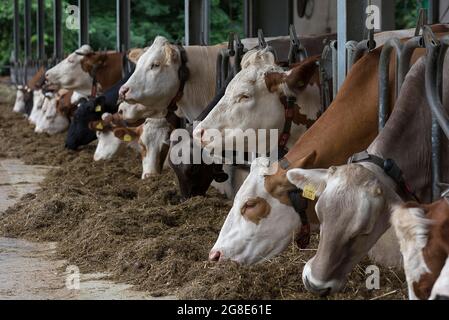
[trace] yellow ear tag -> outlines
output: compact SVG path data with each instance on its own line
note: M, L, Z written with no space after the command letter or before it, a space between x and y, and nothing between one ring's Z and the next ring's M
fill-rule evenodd
M123 141L127 142L131 142L132 140L132 139L131 135L127 134L126 133L123 137Z
M95 112L101 112L101 105L97 105L95 108Z
M102 123L100 122L99 122L96 127L96 129L100 130L104 130L102 129L104 128Z
M307 199L311 200L315 200L316 195L316 191L314 187L315 186L309 185L305 185L303 189L303 193L302 196Z

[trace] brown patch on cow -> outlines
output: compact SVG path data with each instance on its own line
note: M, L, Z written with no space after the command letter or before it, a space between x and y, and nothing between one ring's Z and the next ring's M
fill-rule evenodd
M81 62L81 66L82 70L86 72L91 76L95 66L96 72L96 78L98 83L103 91L105 91L114 85L118 81L122 78L122 63L123 53L117 52L109 51L107 52L98 52L87 54L82 58Z
M285 205L292 206L292 205L288 196L288 192L297 188L289 181L286 176L287 170L283 169L278 165L278 171L273 175L266 176L264 181L264 185L266 190L270 195L278 200ZM297 168L306 168L310 166L314 162L317 152L313 151L307 155L299 160L290 165L288 169Z
M251 198L245 202L241 209L241 213L243 217L247 220L252 222L258 225L262 219L266 218L269 214L271 210L271 206L269 204L265 199L259 197L255 198Z
M285 79L286 85L292 90L302 90L306 88L308 84L314 83L318 81L318 67L317 62L320 58L320 56L316 56L310 57L306 59L294 67L292 69L289 75Z
M124 140L125 136L128 135L131 137L132 141L137 139L141 136L139 134L138 136L137 130L134 128L119 127L113 129L114 135L121 140Z
M272 93L278 91L279 85L285 82L285 74L277 72L272 72L270 73L266 73L265 76L265 83L270 93Z
M72 96L74 91L60 90L58 93L56 98L57 102L56 109L57 107L57 112L64 116L68 118L72 117L77 107L76 104L72 104L71 101Z
M420 205L416 203L406 203L403 207L408 208L415 207L422 208L426 214L426 217L434 222L429 227L427 243L423 250L424 261L431 272L422 275L418 282L413 282L413 289L416 296L420 299L427 299L429 298L434 284L438 278L447 258L449 255L449 205L447 200L443 198L429 205Z
M129 60L135 64L137 64L138 59L141 57L144 52L144 49L142 48L134 48L129 50L127 56Z
M27 83L27 87L31 90L35 90L40 88L43 84L45 80L45 71L46 71L44 67L40 67L38 71L35 74Z
M300 109L298 105L295 105L294 110L293 120L291 121L297 125L302 125L306 126L307 129L311 127L319 116L319 112L317 112L317 114L316 119L311 119L307 118L307 116L301 113L300 114Z

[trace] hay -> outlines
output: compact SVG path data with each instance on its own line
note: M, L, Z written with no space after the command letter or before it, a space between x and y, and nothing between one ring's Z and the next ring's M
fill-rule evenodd
M103 271L112 272L114 279L130 283L157 296L176 294L179 298L202 299L317 299L303 288L301 277L301 272L305 262L314 254L313 250L300 251L292 245L280 256L255 266L239 266L231 262L216 264L207 262L208 252L215 241L222 224L232 203L211 188L206 197L197 197L181 203L173 173L167 170L158 178L147 181L140 180L140 161L138 155L131 152L110 162L95 163L92 159L95 146L91 145L76 153L64 150L64 135L53 136L36 135L23 117L11 113L12 103L0 105L0 157L21 158L25 163L58 166L59 168L52 170L42 184L42 189L35 195L28 194L0 218L0 235L46 241L59 241L57 255L80 267L83 272ZM366 259L350 276L348 284L343 292L333 297L339 299L369 299L373 298L398 299L406 298L406 287L403 274L396 275L393 271L381 268L381 289L369 291L365 287L365 267L371 263ZM318 240L314 235L311 248L317 248Z

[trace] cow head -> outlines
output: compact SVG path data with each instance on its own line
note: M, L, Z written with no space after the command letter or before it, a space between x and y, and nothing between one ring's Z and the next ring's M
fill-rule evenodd
M28 119L30 123L35 125L41 115L41 112L45 97L44 93L43 93L42 89L38 89L33 91L33 106L30 114L28 118Z
M49 93L46 97L42 109L42 114L36 124L35 132L40 133L46 132L51 135L56 134L62 132L67 129L69 125L69 121L67 117L57 112L58 93ZM62 96L65 93L61 93Z
M113 131L114 127L113 121L113 115L109 113L105 113L101 115L101 120L89 122L89 128L96 133L97 138L98 142L94 155L94 161L108 160L112 159L115 155L123 152L126 148L126 143L120 139L115 136Z
M449 203L445 197L429 205L421 205L417 203L407 203L400 206L396 207L391 216L391 222L396 232L403 258L404 268L408 286L409 299L439 299L445 297L449 297Z
M14 103L13 111L17 113L25 113L26 109L26 96L28 92L29 89L25 86L19 85L17 88L15 104Z
M72 53L66 58L58 64L46 72L45 76L47 84L51 85L55 85L59 87L81 92L89 95L92 85L92 79L88 71L88 67L92 65L92 64L88 58L94 56L95 54L89 45L82 45L79 49Z
M147 118L144 124L136 128L115 128L114 131L115 136L121 140L128 142L137 141L141 147L142 165L143 170L142 175L142 179L147 179L162 172L164 162L168 153L171 128L169 124L165 118Z
M235 196L233 205L223 225L218 238L209 255L211 261L232 260L242 264L253 264L281 253L295 237L301 226L301 222L298 214L292 206L287 196L280 193L295 189L287 180L283 184L282 189L273 193L267 186L267 178L282 179L282 176L270 175L277 162L270 167L268 158L257 158L251 165L251 171ZM314 153L300 160L301 164L305 165L315 157Z
M158 115L152 108L147 107L141 104L131 104L125 101L119 105L119 107L118 112L124 120L134 122L140 119L143 119L153 117L157 117Z
M288 72L284 72L281 68L268 63L251 64L238 73L229 84L223 97L207 116L195 129L193 134L196 141L200 141L205 149L234 147L233 141L241 139L244 133L249 129L257 130L262 128L267 130L274 129L281 130L285 122L285 110L284 105L281 101L281 97L294 95L298 97L299 113L303 114L307 119L316 120L319 106L319 91L310 92L305 90L312 78L317 72L316 57L306 60ZM222 139L215 139L208 141L205 134L210 129L218 130L222 134ZM312 104L310 95L315 98ZM258 132L254 132L257 139Z
M66 148L73 150L77 150L80 146L88 144L96 139L96 132L91 130L89 127L89 122L94 121L101 119L103 107L102 107L105 102L105 98L101 96L94 99L87 100L82 98L79 105L74 114L74 116L70 124L66 139Z
M397 196L393 185L388 186L382 181L378 179L377 175L360 164L350 164L348 165L326 169L292 169L286 174L289 181L301 189L314 194L318 199L315 210L321 224L319 245L315 256L307 262L303 270L303 281L306 288L315 294L324 295L334 293L342 289L346 281L346 277L357 263L363 258L382 235L389 227L390 208L389 203Z
M165 114L167 107L178 92L180 85L180 81L178 72L181 62L180 52L176 46L170 44L165 37L157 36L153 43L142 55L137 62L135 71L125 84L120 88L120 96L126 101L133 103L139 103L151 107L154 111Z

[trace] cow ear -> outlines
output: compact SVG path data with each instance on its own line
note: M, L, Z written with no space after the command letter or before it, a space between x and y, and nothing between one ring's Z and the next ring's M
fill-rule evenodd
M90 121L88 125L90 130L95 131L104 131L105 125L102 120L97 120L99 121Z
M125 142L130 142L138 139L140 137L139 136L136 130L131 128L127 128L121 127L119 128L115 128L113 131L115 136L119 139Z
M165 53L166 61L168 65L176 63L178 60L178 52L173 45L167 44L165 46Z
M317 61L318 63L319 56L314 56L307 59L300 63L292 69L290 71L288 75L286 76L285 81L290 90L301 90L307 87L307 86L315 75L318 76L318 66Z
M303 196L312 200L316 197L320 196L326 187L328 171L327 169L292 169L287 172L287 178L290 182L303 191Z
M285 75L284 73L276 72L270 72L265 74L265 83L268 90L272 93L277 91L281 83L285 82Z

